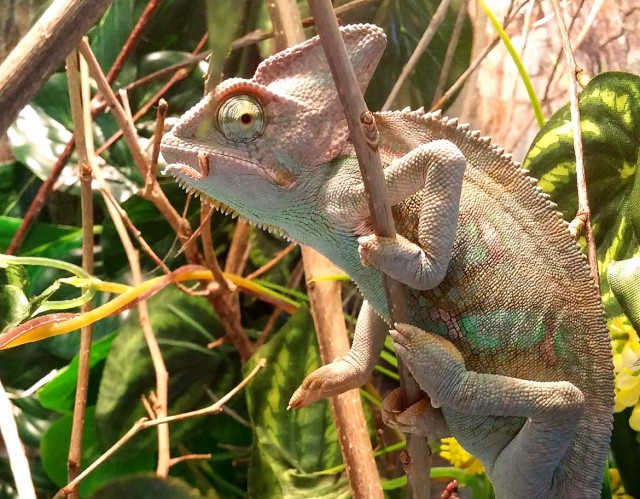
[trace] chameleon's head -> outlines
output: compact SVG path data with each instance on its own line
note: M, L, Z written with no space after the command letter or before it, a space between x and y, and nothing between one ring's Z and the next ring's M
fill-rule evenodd
M290 227L292 203L298 203L309 193L318 192L323 176L322 165L341 155L348 144L348 131L343 113L322 47L317 37L268 58L259 65L253 78L249 80L236 78L226 80L178 120L174 128L163 137L161 148L169 172L188 190L195 191L229 207L253 222L278 226L296 238L295 227ZM340 28L362 90L366 88L384 49L386 38L381 28L370 25L354 25Z

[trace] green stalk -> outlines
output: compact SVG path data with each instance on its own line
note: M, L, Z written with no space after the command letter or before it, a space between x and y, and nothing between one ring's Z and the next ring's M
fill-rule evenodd
M514 62L527 91L537 121L540 128L544 124L545 120L540 103L535 93L530 79L526 71L518 54L505 31L498 20L490 9L483 0L478 0L479 4L491 22Z

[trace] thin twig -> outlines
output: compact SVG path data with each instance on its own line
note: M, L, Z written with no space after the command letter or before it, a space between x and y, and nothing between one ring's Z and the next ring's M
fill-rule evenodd
M491 42L487 44L477 57L471 62L469 66L450 88L430 107L430 111L434 111L443 107L444 103L448 101L462 86L466 81L475 71L490 52L496 47L500 40L499 36L495 36ZM503 29L505 29L515 17L519 10L526 4L522 3L514 11L509 13L506 17L503 23Z
M432 105L440 98L444 90L445 85L449 75L453 60L459 41L466 17L467 1L465 0L458 6L458 13L447 49L432 102Z
M250 280L254 279L262 275L267 272L276 265L287 255L297 247L297 244L291 243L283 249L276 253L276 255L268 262L250 274L245 277Z
M163 417L167 414L168 398L168 375L159 345L151 327L146 300L140 300L138 306L139 322L151 356L156 378L156 389L158 396L154 409L154 413ZM113 196L104 196L106 206L128 259L134 286L140 285L142 281L142 275L138 253L133 245L119 211L116 203L112 204ZM169 429L166 424L158 428L158 461L157 472L159 476L168 476L170 458L169 435ZM102 192L110 192L110 187L106 183L99 168L95 168L93 172Z
M441 0L441 1L424 33L413 52L408 61L404 66L396 82L392 88L381 110L386 111L390 109L398 94L407 79L418 63L421 57L424 53L444 18L449 7L451 0Z
M395 238L396 234L390 205L388 201L382 162L377 150L377 144L373 144L366 137L377 137L378 133L373 115L368 111L361 92L334 14L329 0L309 0L310 9L316 21L316 25L346 117L352 143L355 150L368 200L372 224L376 235L384 237ZM405 465L411 497L415 499L430 497L430 451L425 438L407 434ZM408 321L405 286L385 275L385 289L392 323ZM402 361L398 358L398 368L400 375L400 385L404 406L409 407L425 396Z
M13 407L0 380L0 434L6 448L18 495L22 499L35 499L36 495L32 480L28 461L25 452L25 450L19 437L18 430L13 413Z
M189 71L185 69L180 69L157 91L153 94L137 112L133 116L133 121L135 122L144 115L178 82L189 76ZM100 154L113 145L117 140L123 136L123 130L118 130L97 149L96 154ZM202 47L206 43L207 35L204 35L193 52L193 54L197 54L201 52Z
M212 458L212 454L208 453L209 454L190 454L173 458L171 459L170 463L170 467L185 461L194 460L207 460Z
M566 61L569 83L569 92L571 116L571 123L576 161L576 168L578 199L578 211L575 218L584 223L585 235L587 243L587 255L591 270L591 276L599 289L599 280L597 254L596 246L590 218L591 214L588 199L585 171L584 156L582 140L580 111L578 101L578 86L576 78L577 72L575 61L566 27L564 23L564 19L557 0L551 0L557 23L560 32Z
M69 92L72 116L74 124L74 133L80 173L82 225L82 265L89 275L93 273L94 264L92 171L95 160L93 142L91 111L91 98L86 64L79 60L78 50L74 50L67 58L67 69ZM82 438L88 391L90 364L90 352L92 340L92 324L81 327L78 371L68 463L68 480L72 480L80 473L82 449ZM82 305L82 313L88 312L92 309L91 301ZM74 491L71 495L76 496L78 491Z
M87 61L91 74L94 78L99 88L111 106L112 113L121 128L132 154L135 163L142 175L146 175L150 165L149 159L144 154L139 145L135 128L133 124L133 119L129 119L123 108L110 87L88 43L81 42L79 48L83 56ZM145 198L151 201L164 216L178 236L183 241L188 240L191 231L188 222L180 216L170 203L156 181L150 194ZM195 262L199 261L196 245L188 245L187 252L190 261Z
M58 491L56 498L66 497L70 491L99 466L111 457L136 434L141 430L162 424L166 424L208 414L215 414L221 411L221 407L246 386L246 385L257 373L261 369L266 365L266 359L260 359L254 369L233 389L215 403L205 408L159 419L150 420L147 418L141 418L128 430L126 434L82 472L77 478Z

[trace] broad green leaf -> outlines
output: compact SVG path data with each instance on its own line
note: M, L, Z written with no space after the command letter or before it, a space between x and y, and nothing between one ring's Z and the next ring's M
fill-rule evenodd
M52 119L59 123L68 130L73 129L73 123L71 115L68 82L66 72L59 72L53 74L37 93L32 102L48 115Z
M343 474L314 474L341 464L341 456L334 425L327 401L320 401L300 410L286 410L289 398L305 376L321 364L309 308L303 304L298 311L271 340L257 351L245 367L245 373L252 369L260 358L267 359L267 365L250 383L245 390L251 420L254 425L254 444L249 473L249 496L278 498L291 497L347 497L350 491Z
M640 257L636 257L618 262L611 262L607 270L607 274L611 289L616 298L636 331L640 331Z
M629 73L612 72L597 75L579 95L587 186L593 225L597 243L603 301L609 316L619 315L621 310L612 293L606 275L606 270L613 261L623 260L640 254L638 240L634 234L632 214L638 210L638 203L634 201L640 143L640 77ZM545 124L536 137L528 153L523 166L531 171L532 175L540 179L539 184L559 206L567 220L571 220L576 215L577 205L575 158L570 120L570 111L568 105L562 108Z
M41 108L35 104L30 104L23 109L7 132L11 144L12 152L16 159L28 167L36 176L42 180L46 179L50 174L59 157L72 137L72 133L61 124L50 116ZM138 189L131 181L116 168L110 165L100 164L103 174L117 200L121 202L133 195ZM57 188L62 190L71 189L73 193L79 194L79 180L78 167L74 156L72 161L63 168L57 183ZM98 162L103 162L101 158L97 158Z
M131 0L115 0L109 8L98 24L91 32L91 47L98 60L106 73L113 63L127 40L137 19L142 11L146 2Z
M131 497L138 499L196 499L202 497L200 493L181 480L171 477L161 478L157 476L149 474L150 475L137 475L112 481L96 490L91 499L107 499Z
M151 325L159 343L167 370L170 374L169 383L169 412L174 414L206 406L213 402L206 395L206 388L211 387L220 397L234 384L237 374L233 363L237 356L229 353L230 348L207 349L205 345L221 334L221 326L207 301L200 297L191 297L174 288L167 288L148 301ZM154 370L147 346L140 328L138 314L134 312L130 316L113 343L106 362L100 386L96 408L96 418L101 440L105 446L111 445L138 419L146 414L139 397L156 390ZM175 443L179 442L182 435L200 421L191 419L171 425L171 436ZM151 433L142 437L138 442L138 447L155 448L157 438Z
M82 234L81 229L73 227L69 227L58 225L37 223L32 226L20 248L20 255L25 256L35 256L53 258L64 255L81 247L82 241ZM9 245L13 236L21 224L21 220L17 218L7 217L0 216L0 252L4 252Z
M155 466L156 456L152 453L141 452L138 446L141 435L136 435L110 459L103 464L81 482L80 487L81 496L86 497L99 487L117 478L127 476L137 472L152 471ZM62 487L67 483L67 461L72 423L72 414L64 416L52 424L41 440L40 451L43 466L48 475L57 486ZM105 451L99 444L95 421L95 407L88 407L86 412L82 442L82 465L86 466L94 461Z
M78 357L76 354L70 364L59 371L55 378L38 391L38 395L43 406L49 409L68 414L73 412L77 380L78 366ZM101 373L99 369L95 369L101 362L105 360L109 352L115 336L109 335L97 341L94 341L91 347L90 364L91 371L90 376L90 384L88 398L88 405L94 405L97 397L98 384Z

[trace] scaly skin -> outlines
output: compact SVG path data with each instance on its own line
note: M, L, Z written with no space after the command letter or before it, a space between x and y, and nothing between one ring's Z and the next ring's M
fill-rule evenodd
M245 216L251 223L276 227L291 239L312 246L345 270L354 280L367 300L360 314L350 354L310 375L292 397L290 405L300 407L364 383L376 362L390 324L382 283L382 272L407 283L411 325L396 324L391 332L398 352L438 410L422 405L403 410L396 394L385 402L385 419L413 432L435 436L449 432L483 462L499 497L598 498L611 428L613 400L613 379L609 343L599 297L582 254L570 236L565 222L531 179L505 153L466 128L437 114L406 110L376 114L386 180L399 238L393 241L372 235L364 191L345 121L322 49L315 38L263 61L252 80L229 79L187 113L163 139L162 150L170 171L183 186ZM341 28L363 91L384 49L384 33L372 25ZM208 171L200 171L198 154L207 159Z

